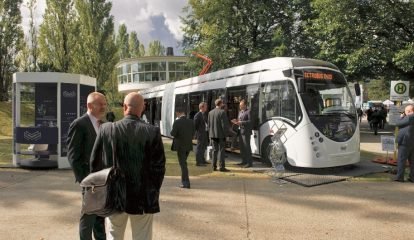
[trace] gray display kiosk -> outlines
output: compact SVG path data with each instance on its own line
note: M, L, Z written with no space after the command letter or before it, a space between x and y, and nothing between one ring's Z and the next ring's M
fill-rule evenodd
M91 77L77 74L58 73L48 72L26 72L22 73L14 73L13 78L13 161L14 166L29 168L70 168L67 156L66 138L70 123L75 119L86 112L86 102L88 94L96 90L96 79Z

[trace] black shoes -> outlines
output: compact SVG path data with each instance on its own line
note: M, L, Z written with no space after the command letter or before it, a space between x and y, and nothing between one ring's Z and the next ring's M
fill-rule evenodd
M223 172L229 172L231 171L225 168L222 168L218 171Z
M393 181L400 182L404 182L404 179L400 179L396 178L394 179L393 180Z

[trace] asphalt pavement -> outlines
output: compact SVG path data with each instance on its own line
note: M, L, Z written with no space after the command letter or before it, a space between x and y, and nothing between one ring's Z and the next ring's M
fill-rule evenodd
M289 183L281 184L264 175L236 175L231 173L191 177L192 189L178 189L179 177L166 177L162 187L160 199L161 212L154 216L154 240L172 240L233 239L237 240L294 239L413 239L414 233L414 183L398 183L390 181L345 181L308 188ZM74 182L73 173L69 170L32 171L12 168L2 168L0 174L0 239L8 240L33 239L69 240L78 239L78 224L81 201L80 186ZM366 125L361 127L361 150L383 154L379 140L381 134L391 135L394 128L388 127L375 136ZM131 239L129 229L125 239Z

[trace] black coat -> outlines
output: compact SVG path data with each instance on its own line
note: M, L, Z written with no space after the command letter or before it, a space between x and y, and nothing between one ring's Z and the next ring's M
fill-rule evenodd
M193 149L192 142L193 137L195 132L193 120L187 119L186 116L183 116L174 121L172 128L171 134L174 138L175 150L180 151L190 151Z
M218 138L222 139L226 138L229 134L228 135L229 127L229 123L227 115L224 110L216 107L216 108L210 111L208 115L208 119L209 135L210 138Z
M120 167L124 171L126 178L126 213L131 214L156 213L160 211L159 202L159 195L165 172L165 157L163 143L161 137L159 128L150 125L143 122L136 116L129 115L116 122L115 141L115 154ZM112 138L111 127L111 123L102 124L94 146L91 157L91 172L99 171L107 166L112 166L112 151L111 142Z
M196 136L199 141L208 141L208 135L207 120L208 118L206 114L199 111L196 115L195 113L194 121Z
M405 116L396 121L396 126L400 127L399 128L399 132L397 137L397 141L398 145L404 145L408 147L414 147L414 114L413 114L409 116Z
M250 114L250 110L247 110L247 109L243 112L240 111L238 117L241 124L240 125L240 134L243 135L248 136L252 134L252 127Z
M84 114L84 115L78 118L71 123L69 128L67 140L68 150L68 159L74 173L76 181L80 183L89 173L90 168L89 163L90 157L92 150L96 137L96 132L88 114Z

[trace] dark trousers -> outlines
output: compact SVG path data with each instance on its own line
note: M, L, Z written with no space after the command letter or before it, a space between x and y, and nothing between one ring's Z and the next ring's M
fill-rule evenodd
M182 185L185 186L190 186L190 182L189 177L187 163L187 158L189 154L189 151L186 151L178 150L177 153L178 158L180 167L181 167L181 173L182 173L181 177Z
M239 139L240 151L242 160L242 164L245 164L252 165L252 156L250 142L251 135L245 135L239 134Z
M410 172L409 177L413 182L414 180L414 147L412 146L408 147L404 145L399 145L398 148L397 168L397 172L396 179L400 180L404 180L404 177L405 165L407 159L409 162L410 168Z
M205 155L204 155L208 144L208 140L207 137L199 137L198 139L197 137L196 155L196 163L198 164L202 164L206 162Z
M80 240L92 240L92 232L95 239L96 240L104 240L106 239L105 228L105 224L104 217L100 217L96 215L90 215L81 213L79 228ZM82 194L83 195L84 194L84 190L83 189Z
M225 167L225 138L211 138L211 140L213 151L212 155L213 159L213 169L216 169L217 167L217 160L219 160L219 165L220 169L224 169Z

